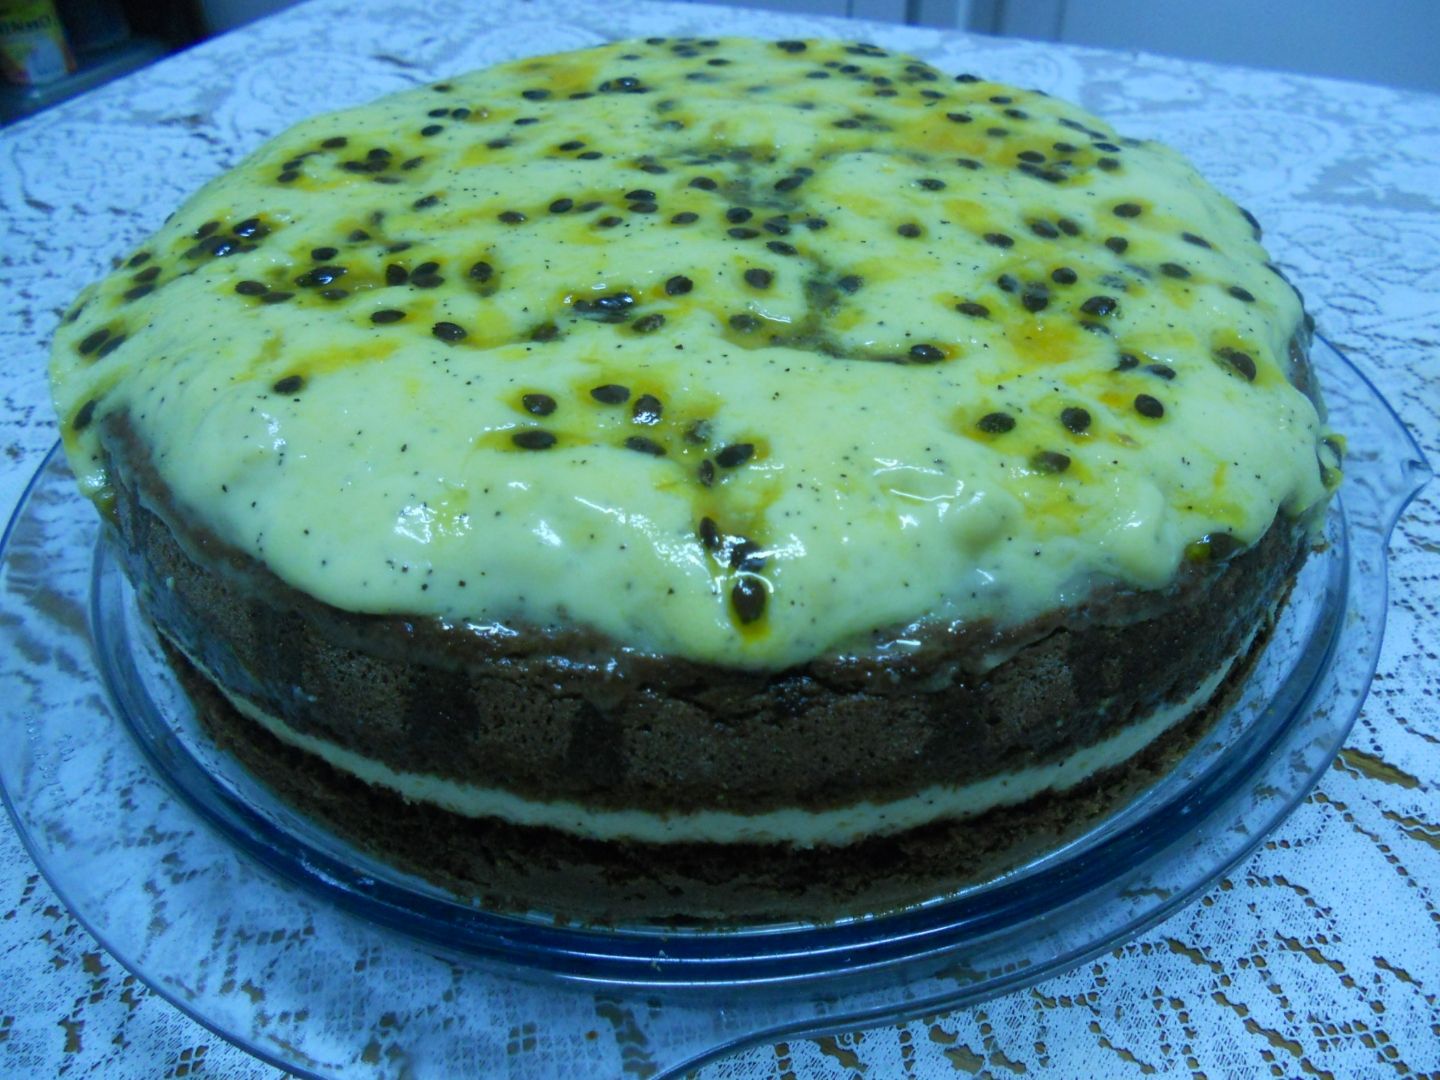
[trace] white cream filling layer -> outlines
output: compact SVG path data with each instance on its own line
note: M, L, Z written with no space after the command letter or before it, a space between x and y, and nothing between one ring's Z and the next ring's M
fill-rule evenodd
M295 730L245 698L219 687L237 710L287 744L317 756L336 769L396 793L411 802L428 803L463 816L497 818L516 825L546 827L590 839L608 841L742 843L779 843L802 847L848 844L867 837L897 833L939 820L969 818L996 807L1018 804L1047 791L1063 791L1132 757L1208 701L1253 641L1253 633L1243 648L1182 701L1166 704L1112 737L1079 750L1057 762L1032 766L965 784L931 786L914 795L884 803L863 800L848 807L820 810L790 808L749 814L728 809L673 813L595 808L571 801L538 801L501 789L481 787L427 774L400 771L328 741Z

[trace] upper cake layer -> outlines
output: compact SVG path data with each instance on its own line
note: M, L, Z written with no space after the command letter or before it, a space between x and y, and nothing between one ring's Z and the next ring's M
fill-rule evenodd
M628 648L744 667L775 668L872 643L904 650L906 625L990 620L1001 628L1085 599L1096 586L1165 587L1186 557L1224 556L1258 539L1279 511L1298 515L1324 500L1316 407L1287 379L1304 334L1298 297L1269 265L1251 220L1166 147L1122 138L1076 107L857 44L655 39L515 62L300 124L200 191L116 273L87 290L58 331L51 370L69 458L89 493L107 497L97 427L124 413L183 512L296 587L345 610L436 616L496 628L587 626Z

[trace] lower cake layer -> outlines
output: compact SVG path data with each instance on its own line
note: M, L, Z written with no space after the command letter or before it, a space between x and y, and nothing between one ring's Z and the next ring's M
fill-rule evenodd
M210 735L280 798L367 852L458 895L498 911L558 914L565 920L594 923L725 924L828 920L907 907L1004 873L1081 835L1172 771L1228 708L1265 645L1267 630L1232 665L1207 699L1131 756L1066 788L1048 788L1019 803L1003 804L966 818L938 820L841 844L798 845L790 842L658 842L634 838L595 839L554 828L465 815L363 780L282 739L239 709L168 642L165 651Z
M774 843L797 847L838 846L876 837L895 835L939 821L973 818L998 807L1015 805L1049 792L1064 792L1097 775L1117 769L1211 701L1234 668L1250 652L1253 634L1240 654L1230 659L1184 699L1162 704L1147 715L1134 718L1126 728L1094 744L1078 748L1056 760L992 774L968 783L932 783L906 796L883 801L861 798L850 804L814 809L796 806L749 812L732 808L661 812L591 806L571 800L539 800L496 787L486 787L431 774L398 770L337 744L300 731L226 686L173 639L166 644L198 674L217 688L234 711L292 748L319 758L335 771L399 796L408 802L429 804L462 817L501 819L517 826L547 828L602 842L681 843Z

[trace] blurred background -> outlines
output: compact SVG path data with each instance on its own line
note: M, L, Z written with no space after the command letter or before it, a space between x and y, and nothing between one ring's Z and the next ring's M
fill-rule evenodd
M1211 0L1204 2L1166 2L1162 0L727 0L741 6L903 23L1160 54L1340 78L1440 93L1440 4L1432 0ZM0 0L0 126L217 34L293 5L297 0ZM681 0L712 4L721 0Z

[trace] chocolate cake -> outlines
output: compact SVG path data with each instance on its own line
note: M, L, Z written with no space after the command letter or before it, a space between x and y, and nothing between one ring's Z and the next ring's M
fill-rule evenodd
M142 602L215 736L287 799L396 863L494 907L597 920L825 919L913 904L996 872L1067 838L1164 773L1207 727L1243 679L1315 538L1340 462L1308 364L1309 317L1259 243L1260 227L1166 147L1121 137L1075 106L860 44L657 38L511 63L300 123L200 191L111 276L86 290L58 328L51 368L67 452L82 487L104 512Z

